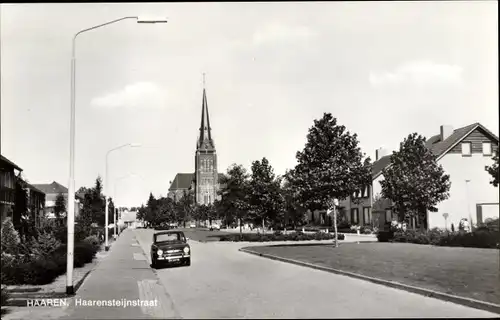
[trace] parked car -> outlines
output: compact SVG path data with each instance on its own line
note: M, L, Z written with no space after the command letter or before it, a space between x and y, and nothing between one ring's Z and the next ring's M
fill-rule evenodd
M219 224L212 224L210 227L210 231L214 231L215 230L219 231L221 228Z
M151 246L151 259L153 268L157 268L161 264L171 264L175 263L190 266L191 262L191 250L186 237L182 231L166 231L153 234L153 242Z
M192 223L190 224L190 228L196 228L196 224Z

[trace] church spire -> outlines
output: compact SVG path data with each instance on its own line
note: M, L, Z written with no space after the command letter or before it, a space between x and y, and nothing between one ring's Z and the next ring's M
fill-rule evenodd
M198 148L214 148L214 147L211 135L211 130L209 118L208 107L206 95L205 80L205 74L203 74L203 86L202 109L202 114L201 119L200 134L198 142Z

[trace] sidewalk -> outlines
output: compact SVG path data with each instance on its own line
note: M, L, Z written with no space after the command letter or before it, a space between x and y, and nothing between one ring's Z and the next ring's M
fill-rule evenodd
M157 283L158 279L149 265L143 252L138 243L132 230L125 230L113 244L107 254L97 265L91 273L85 280L75 296L66 300L66 306L50 307L24 307L25 311L14 314L8 314L6 319L26 319L30 318L45 319L137 319L168 318L179 317L175 314L172 302L168 297L164 288ZM126 301L130 304L125 307L115 305ZM153 306L143 305L150 302ZM93 307L88 305L94 303Z

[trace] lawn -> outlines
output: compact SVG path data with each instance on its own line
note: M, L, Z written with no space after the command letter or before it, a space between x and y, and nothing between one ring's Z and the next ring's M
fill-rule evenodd
M332 246L273 246L251 247L252 251L276 255L284 258L288 258L372 277L388 280L441 292L493 303L500 304L500 267L499 262L500 254L499 250L489 249L442 247L402 243L375 243L343 243L336 249Z

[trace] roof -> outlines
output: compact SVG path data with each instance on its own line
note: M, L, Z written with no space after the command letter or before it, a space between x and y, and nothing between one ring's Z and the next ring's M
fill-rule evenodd
M441 157L458 143L462 140L471 132L478 128L484 131L498 142L498 137L486 128L479 123L475 123L455 130L448 138L443 141L440 140L440 134L433 136L426 141L426 146L432 151L434 155L439 158Z
M22 171L24 171L21 168L11 161L3 156L4 155L0 155L0 161L2 162L2 166L4 164L6 164L11 167L12 167L17 170Z
M175 177L170 186L169 190L171 190L188 189L191 185L194 178L194 173L178 173Z
M43 193L48 194L55 194L64 193L62 194L68 193L68 189L62 185L54 181L50 184L34 184L33 186L42 191Z
M433 136L426 140L426 147L436 156L438 160L448 152L452 148L461 141L473 131L478 128L482 130L498 142L498 137L485 127L479 123L473 123L473 124L463 127L454 130L452 134L447 138L443 141L441 141L441 135L439 134ZM382 174L382 170L390 165L390 159L391 155L389 155L381 158L377 161L373 163L372 168L372 174L373 180Z
M189 189L192 183L195 178L195 174L193 173L178 173L175 177L170 186L169 191L180 190L185 189ZM219 179L224 175L223 173L219 173L218 175Z
M40 193L45 194L45 192L44 192L32 185L26 182L27 187L32 190Z
M372 175L373 179L374 179L380 175L383 169L387 167L390 163L391 155L387 155L374 162L372 165Z

